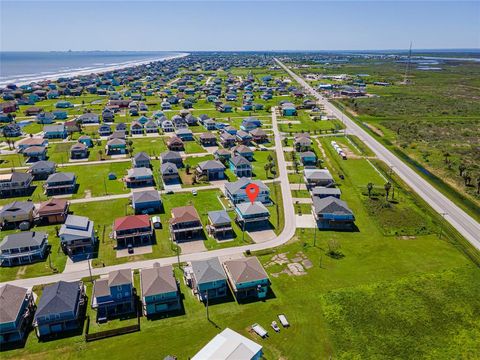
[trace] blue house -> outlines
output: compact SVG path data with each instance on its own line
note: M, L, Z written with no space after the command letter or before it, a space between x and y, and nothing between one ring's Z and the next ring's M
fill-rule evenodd
M241 144L248 145L252 140L252 135L249 133L243 130L239 130L236 134L237 141L241 143Z
M315 166L317 163L317 158L314 152L310 151L306 151L308 152L303 152L299 154L300 159L303 165L306 166Z
M176 131L176 135L183 141L193 141L193 134L191 130L189 129L183 128L181 128Z
M67 101L58 101L55 105L56 108L72 108L73 106L74 105Z
M39 113L36 117L37 123L42 124L50 124L54 122L55 116L53 113L49 112L41 112L43 113Z
M142 294L142 300L143 314L148 317L154 315L181 309L180 293L177 282L175 278L172 266L168 266L160 267L158 263L154 263L153 268L143 269L140 270L140 279Z
M46 336L63 334L80 329L84 320L81 315L86 304L86 299L84 286L81 281L69 282L61 281L44 287L34 319L33 324L36 329L37 336L41 338Z
M54 117L54 118L59 120L63 120L68 118L68 113L66 111L62 111L56 110L57 111L53 111Z
M92 299L92 308L97 310L97 321L101 322L113 317L130 313L135 311L133 291L133 278L131 269L123 269L121 270L113 271L109 273L107 278L102 278L95 280L93 288Z
M355 218L353 213L345 202L333 196L321 198L317 196L313 196L313 204L314 216L318 226L321 229L346 230L353 230Z
M64 124L61 124L57 125L47 125L43 127L44 138L51 139L56 138L65 139L68 135L66 128Z
M0 303L2 307L2 311L0 311L0 345L2 346L8 344L20 342L24 340L32 321L36 306L34 301L33 292L30 291L24 288L6 284L0 288Z
M253 151L248 147L244 145L238 145L234 147L233 146L232 151L233 155L238 155L242 156L248 160L251 161L253 161Z
M246 118L245 120L244 118L240 127L242 130L246 131L250 131L258 127L260 127L262 126L262 122L258 119L254 118Z
M83 135L78 138L78 142L79 142L85 145L89 148L93 147L93 142L90 136L84 135Z
M292 103L286 102L281 105L282 113L283 116L293 116L297 115L297 111L295 105Z
M227 113L232 112L233 108L231 105L227 104L220 104L217 108L217 110L223 113Z
M229 163L229 167L232 172L238 177L252 177L252 167L251 163L247 159L240 155L236 155L228 159Z
M199 298L202 301L210 300L225 297L227 294L227 278L220 262L218 258L212 258L206 260L192 261L191 266L191 286L194 292Z
M238 301L249 298L255 298L262 299L266 298L271 283L266 272L260 263L257 257L251 257L237 260L225 261L223 265L231 287Z
M104 124L106 123L102 124L101 124L98 129L99 136L107 136L111 134L112 132L111 126L108 124Z
M154 213L159 212L162 208L162 204L159 192L154 189L150 190L136 190L132 191L132 206L136 214L141 214Z

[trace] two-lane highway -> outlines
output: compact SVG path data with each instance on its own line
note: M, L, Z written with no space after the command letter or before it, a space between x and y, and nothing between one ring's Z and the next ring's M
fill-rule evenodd
M369 146L379 159L383 160L406 183L426 201L434 210L440 214L453 226L475 247L480 250L480 224L424 179L400 159L396 156L354 121L327 100L316 91L302 78L289 69L279 60L275 59L278 64L294 79L311 94L328 110L335 116L343 121L347 128L349 133L355 135L368 146Z

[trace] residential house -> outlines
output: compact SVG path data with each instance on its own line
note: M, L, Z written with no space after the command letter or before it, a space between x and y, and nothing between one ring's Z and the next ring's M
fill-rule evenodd
M182 140L183 141L193 141L193 134L191 130L186 128L181 128L176 130L176 136Z
M305 166L316 166L317 162L317 158L315 153L311 151L307 151L299 154L300 159L301 163Z
M162 164L171 163L175 164L178 168L184 167L183 166L183 161L181 156L179 152L175 151L167 151L160 154L160 159L161 157Z
M73 145L70 149L70 158L73 159L83 159L88 158L88 148L85 144L78 142Z
M124 154L126 154L127 150L126 149L126 142L124 139L114 138L112 139L107 141L106 149L106 153L109 155Z
M7 284L0 287L0 302L1 306L0 315L0 347L9 344L23 342L29 331L36 307L32 291L22 287L15 286L10 284Z
M16 201L4 205L0 211L0 228L6 227L10 225L17 225L23 222L32 223L34 219L34 205L32 201Z
M140 167L142 168L135 168L129 169L125 178L125 183L128 188L141 187L150 186L154 186L154 179L152 171L150 168Z
M175 163L167 162L166 163L162 163L160 170L162 177L164 183L167 184L180 181L179 180L179 175L177 166Z
M48 246L48 235L44 232L35 231L37 232L24 231L22 232L6 235L0 243L0 258L1 266L12 266L28 264L38 261L44 260L47 254Z
M150 168L150 158L148 154L144 152L140 152L136 154L135 154L132 159L132 166L135 168L145 167L146 168Z
M104 123L99 126L98 131L99 136L108 136L112 134L112 130L110 125Z
M32 180L33 182L33 176L29 173L11 172L13 173L8 173L0 174L0 194L2 197L15 196L23 196L29 194L31 190Z
M76 181L76 174L69 172L59 172L50 175L45 182L43 186L45 194L49 196L57 194L64 194L71 193L75 192L77 184Z
M49 224L63 223L68 215L69 203L67 200L58 198L52 198L48 200L43 202L42 202L36 212L36 217L42 222Z
M282 115L285 116L296 116L297 114L297 110L294 104L290 102L284 102L281 106Z
M259 201L252 202L245 202L237 204L235 210L237 223L244 229L246 227L252 224L258 225L260 223L264 225L268 224L270 216L268 209Z
M259 360L263 358L262 346L234 331L229 328L225 328L222 332L217 335L196 354L192 358L192 360L232 360L236 359L247 360Z
M300 134L296 134L294 137L294 146L297 152L305 152L310 150L312 145L312 142L309 134L305 134L301 133Z
M136 246L142 246L151 243L153 236L152 224L148 215L131 215L118 218L114 221L113 228L113 237L117 243L117 248L124 248L129 245Z
M132 206L136 214L154 213L159 212L162 208L162 203L160 197L159 192L153 188L152 189L136 190L132 191Z
M142 300L143 314L148 317L151 316L181 309L180 292L177 282L175 278L172 266L166 266L160 267L159 263L154 263L152 268L140 269L140 284L142 292Z
M7 138L12 137L18 137L22 135L22 131L20 126L16 123L11 123L6 125L2 128L2 130L3 136Z
M133 135L142 135L143 133L143 126L140 122L136 121L133 121L130 126L130 133Z
M92 296L92 308L97 310L97 322L103 322L109 319L134 312L136 310L134 294L133 279L133 273L131 269L123 269L109 272L108 277L102 277L94 281Z
M317 197L321 199L331 196L335 197L339 199L341 195L341 193L340 189L336 188L328 187L318 186L311 189L312 198L313 197Z
M94 252L96 244L96 239L94 227L94 222L87 217L69 214L66 218L65 223L60 227L59 236L63 252L70 257Z
M108 108L105 108L102 112L102 118L104 122L114 122L114 118L115 116L114 111Z
M249 145L253 138L251 134L242 130L238 130L236 134L236 138L238 143L245 145Z
M223 103L217 106L217 110L223 113L227 113L232 112L233 108L230 104L223 104Z
M65 139L68 135L66 127L65 129L65 124L61 124L57 125L45 125L43 128L43 137L49 139Z
M238 155L243 157L250 161L254 160L253 159L253 151L248 147L244 145L238 145L232 148L232 154L234 155Z
M232 172L238 177L240 178L247 177L252 177L253 174L252 167L251 163L247 159L240 155L235 155L229 159L229 167Z
M126 134L127 134L126 130L119 130L117 129L106 139L110 140L115 139L119 139L126 140ZM119 123L118 125L120 125ZM118 126L117 127L118 129Z
M227 275L228 280L237 300L241 300L249 298L255 298L262 299L266 298L269 288L271 283L268 276L257 257L250 257L241 259L228 261L223 263L224 268Z
M194 261L191 262L191 286L194 292L199 298L202 301L206 302L211 300L226 297L228 290L227 279L224 271L219 259L215 257L210 259Z
M164 133L173 132L175 131L175 128L173 124L170 120L166 120L162 122L161 125L162 130Z
M217 211L212 211L208 212L208 220L209 224L207 226L207 232L214 237L218 239L222 238L231 237L233 230L231 222L231 219L228 214L225 210L219 210Z
M29 147L36 146L48 147L48 140L40 137L27 137L17 142L17 146L19 150L19 152L22 152Z
M229 148L236 145L236 137L225 131L220 134L220 142L224 148Z
M181 207L172 208L171 213L171 218L169 221L169 226L171 235L173 240L177 242L182 241L189 240L200 235L203 230L202 224L199 216L196 210L193 206L183 206Z
M206 146L214 146L217 144L217 140L215 135L211 133L207 132L206 133L202 133L199 137L199 138L201 145Z
M184 149L184 144L182 140L178 137L174 135L167 140L167 146L169 150L176 151L183 151Z
M252 180L247 178L242 177L238 181L231 183L225 183L225 195L233 204L237 204L246 202L251 203L246 193L246 188L251 182L259 187L259 192L257 196L256 200L264 204L268 204L271 203L270 195L270 191L269 187L265 185L262 181L258 180Z
M268 141L268 136L266 132L263 129L257 128L250 131L250 135L251 135L254 142L259 143L263 143Z
M146 133L158 133L158 128L159 128L156 122L152 120L148 120L144 125L144 126Z
M43 146L31 146L23 150L23 156L27 158L26 162L29 163L35 162L43 160L46 160L47 156L47 148Z
M220 161L214 160L208 160L206 161L200 162L197 166L196 170L196 174L197 178L205 178L207 181L220 180L224 179L225 175L224 172L226 168Z
M78 142L83 144L89 148L93 147L94 145L92 140L90 136L84 135L83 135L78 138Z
M241 124L240 127L243 131L249 132L252 130L262 126L262 122L258 119L254 118L245 118L247 119L243 119Z
M304 174L304 180L306 185L308 189L318 186L331 187L334 183L333 177L327 169L313 169L307 168L303 170Z
M206 129L211 131L216 129L216 124L214 120L210 119L207 119L203 121L203 124Z
M44 287L34 318L33 324L36 329L37 336L41 338L52 335L61 335L72 331L76 331L82 328L85 307L87 298L86 299L84 284L80 281L70 282L61 281Z
M322 198L315 196L313 198L313 210L315 219L319 228L323 229L342 230L353 230L355 218L353 213L345 202L333 196Z
M216 160L222 161L222 163L226 163L231 157L231 153L227 149L219 148L214 152L214 156Z
M56 165L54 162L50 161L39 161L33 164L32 164L28 170L28 172L32 175L34 179L45 179L51 174L55 173L56 171Z
M97 124L100 122L99 119L99 115L94 113L86 113L77 117L76 120L80 122L82 124Z
M54 122L55 118L55 117L54 113L50 112L40 112L36 117L36 119L37 123L42 124L51 124Z

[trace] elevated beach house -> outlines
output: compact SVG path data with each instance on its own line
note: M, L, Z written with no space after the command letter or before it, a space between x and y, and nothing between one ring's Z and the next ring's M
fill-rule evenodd
M228 290L227 279L223 268L218 258L215 257L210 259L194 261L191 262L191 272L192 270L191 279L192 283L191 286L195 293L201 301L211 300L226 297Z
M152 240L153 234L152 224L148 215L130 215L115 219L113 226L113 237L117 243L117 248L123 248L129 245L136 246L141 246L149 244Z
M224 268L227 275L228 280L236 298L238 301L249 298L255 298L262 299L266 298L269 288L271 283L268 276L257 257L250 257L242 259L227 261L223 263Z
M187 241L195 238L199 236L203 230L202 224L199 216L196 210L193 206L184 206L180 207L172 208L171 213L171 218L169 221L169 226L171 235L173 241Z
M89 253L93 252L95 247L96 239L94 227L94 222L87 217L69 214L67 217L64 224L60 227L59 236L63 252L69 256L72 256Z
M34 232L26 231L7 235L6 235L0 243L0 260L1 266L13 266L33 263L34 262L44 260L47 254L48 246L48 237L47 233L38 231Z

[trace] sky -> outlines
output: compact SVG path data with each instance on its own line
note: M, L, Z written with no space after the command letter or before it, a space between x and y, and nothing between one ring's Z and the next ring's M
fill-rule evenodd
M457 1L300 1L173 1L76 1L68 0L48 2L44 1L0 0L0 51L98 50L191 51L228 50L334 50L407 49L412 40L414 49L480 48L480 1L463 2Z

